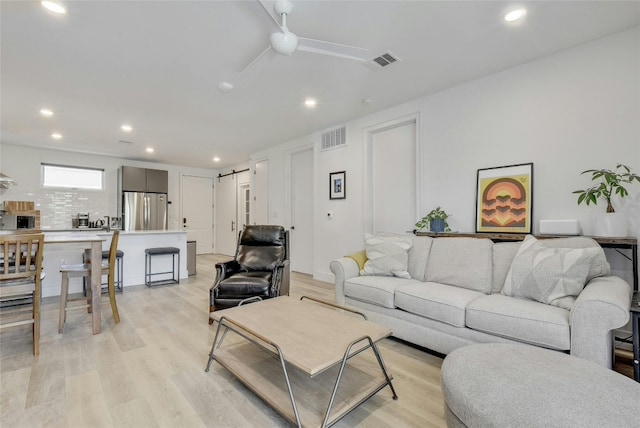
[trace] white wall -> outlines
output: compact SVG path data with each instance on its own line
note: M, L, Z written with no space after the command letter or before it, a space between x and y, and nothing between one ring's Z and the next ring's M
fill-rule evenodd
M13 145L2 143L0 147L0 170L15 180L18 184L7 189L0 196L0 200L31 200L36 202L36 209L41 210L41 229L60 229L71 228L71 216L81 212L89 212L92 221L107 215L118 216L117 211L117 169L123 165L167 170L169 182L168 199L172 202L169 206L168 229L173 230L181 230L181 174L189 174L208 177L214 177L219 173L215 170L202 169L148 162L125 160L125 159ZM50 190L42 188L40 166L41 162L100 168L105 169L105 191Z
M604 206L578 206L572 191L590 186L590 179L579 172L591 168L614 168L617 162L623 162L640 174L640 27L629 30L525 64L374 114L347 123L347 147L316 153L316 212L314 278L333 281L329 268L329 261L362 248L364 227L364 146L367 128L410 115L419 117L420 172L422 176L421 212L425 213L439 205L452 215L449 222L453 230L472 233L475 229L475 194L477 169L530 162L534 162L533 223L535 233L540 219L578 219L585 235L592 233L594 213L604 211ZM252 155L253 159L268 158L270 163L270 218L278 224L286 208L284 162L286 152L297 146L319 141L319 132ZM640 238L640 186L635 184L627 201L615 204L618 211L626 212L629 219L629 234ZM327 192L329 172L347 170L347 199L330 201ZM628 262L612 257L613 268L630 282L631 278ZM334 219L326 219L327 211L333 211Z

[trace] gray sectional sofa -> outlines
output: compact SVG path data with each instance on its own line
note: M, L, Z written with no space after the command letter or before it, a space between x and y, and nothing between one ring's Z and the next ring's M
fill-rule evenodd
M363 311L369 320L389 327L397 337L446 355L458 347L476 343L524 343L572 354L611 369L613 358L613 330L628 323L632 288L622 279L611 275L604 253L596 242L586 237L577 237L539 240L529 236L524 242L495 243L485 238L440 237L383 235L383 239L404 241L405 254L399 250L389 258L376 259L387 261L392 265L406 263L406 272L397 274L397 266L389 268L397 275L384 275L366 265L361 269L357 256L347 256L331 262L330 267L335 276L336 303ZM376 257L375 246L367 246L367 256ZM386 243L379 247L383 253L394 245Z

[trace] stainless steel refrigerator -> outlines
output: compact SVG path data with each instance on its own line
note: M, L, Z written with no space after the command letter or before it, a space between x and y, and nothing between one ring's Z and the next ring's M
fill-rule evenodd
M168 222L167 214L168 206L166 193L130 192L122 192L123 212L122 210L123 222L122 228L126 231L149 230L166 230Z

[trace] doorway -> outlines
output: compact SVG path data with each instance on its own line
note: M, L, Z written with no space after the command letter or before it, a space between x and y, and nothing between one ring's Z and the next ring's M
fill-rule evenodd
M291 225L290 230L291 262L291 270L307 274L313 274L313 260L314 236L313 232L314 218L314 194L313 190L314 164L314 158L313 147L301 151L293 152L289 155L290 159L290 187L291 191L290 204Z
M196 254L211 254L213 251L213 193L214 189L213 178L209 177L205 177L182 175L182 227L187 233L187 241L196 241Z
M249 174L248 169L240 172L234 172L223 176L219 176L216 197L216 249L218 253L231 256L235 256L238 234L246 219L240 216L241 211L246 211L246 209L240 209L239 205L241 198L241 188L244 186L249 189Z
M365 162L365 230L375 233L383 232L402 233L410 232L414 227L417 217L417 207L419 206L420 182L418 174L419 145L417 144L418 124L417 114L405 118L383 124L370 128L367 132L367 138Z
M253 187L254 191L253 200L253 211L251 216L253 224L270 224L269 215L269 207L268 203L269 199L269 159L265 159L255 162L254 167L254 180Z

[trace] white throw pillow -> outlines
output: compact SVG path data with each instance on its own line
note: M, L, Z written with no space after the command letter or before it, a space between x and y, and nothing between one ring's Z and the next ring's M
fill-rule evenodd
M367 261L360 273L362 275L375 275L396 276L402 278L411 278L408 269L408 251L412 245L412 241L411 237L396 236L384 236L374 235L366 233L365 237Z
M579 248L551 248L541 245L534 236L529 235L525 238L512 263L501 294L514 297L523 297L567 309L571 309L575 300L585 285L591 264L604 253L601 247Z

